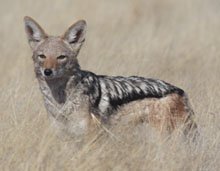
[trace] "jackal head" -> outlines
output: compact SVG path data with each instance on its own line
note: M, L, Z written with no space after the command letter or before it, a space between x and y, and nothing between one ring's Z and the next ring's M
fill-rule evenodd
M26 16L24 19L25 29L27 36L29 44L33 52L33 58L36 76L41 78L48 79L53 79L67 77L74 73L79 67L78 62L76 58L81 47L85 39L86 27L86 23L83 19L70 26L68 30L61 36L49 36L41 27L38 23L31 18Z

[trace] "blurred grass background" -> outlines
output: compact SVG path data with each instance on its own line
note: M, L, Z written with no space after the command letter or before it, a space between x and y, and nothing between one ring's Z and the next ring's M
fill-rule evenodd
M43 1L23 0L18 1L6 0L0 0L1 4L0 9L0 128L0 170L142 170L186 170L217 171L220 167L220 104L219 78L220 66L220 1L216 0L113 0L109 1L93 0L68 0L64 1L54 0ZM198 143L190 147L174 137L167 141L163 141L155 135L147 126L131 132L122 128L117 128L118 136L123 135L130 140L125 144L118 143L113 137L105 135L97 138L95 142L88 141L83 143L80 150L73 141L64 142L58 139L51 128L43 104L41 94L38 88L38 84L34 76L31 52L27 42L22 19L26 15L33 16L49 34L60 35L74 22L80 19L86 19L88 26L87 39L78 57L82 68L99 74L116 75L136 75L163 79L180 87L187 91L196 114L196 120L200 128L201 136Z

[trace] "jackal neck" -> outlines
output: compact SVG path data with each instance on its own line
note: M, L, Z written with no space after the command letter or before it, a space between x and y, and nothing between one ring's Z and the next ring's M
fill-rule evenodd
M69 78L56 78L58 79L45 80L48 86L49 87L53 97L54 97L54 98L59 104L64 103L65 103L66 99L66 92L65 92L67 81L68 83Z
M76 83L80 82L81 76L81 72L80 67L79 67L72 70L72 73L67 76L59 78L51 79L46 79L44 80L46 83L53 97L56 101L56 102L60 104L64 104L65 103L69 92L66 90L68 86L68 82L71 82L71 87L73 88L78 84Z

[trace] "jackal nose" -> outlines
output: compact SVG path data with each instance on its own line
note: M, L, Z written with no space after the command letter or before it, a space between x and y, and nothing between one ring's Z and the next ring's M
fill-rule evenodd
M46 69L45 68L44 73L46 76L50 76L52 74L52 70L50 69Z

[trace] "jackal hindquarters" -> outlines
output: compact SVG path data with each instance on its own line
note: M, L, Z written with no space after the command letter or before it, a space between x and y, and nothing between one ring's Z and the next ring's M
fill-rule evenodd
M72 25L62 36L50 36L41 28L39 24L29 17L24 18L26 32L30 46L33 52L34 69L44 98L45 105L50 117L58 128L66 133L74 136L83 134L89 131L97 120L100 124L106 124L111 125L116 122L126 122L127 124L143 122L147 122L157 128L171 132L181 125L185 125L185 133L188 133L191 129L195 129L196 125L193 120L193 112L191 108L186 94L182 89L160 80L134 76L128 77L119 77L97 75L91 72L87 71L81 69L78 63L77 56L82 45L85 40L86 26L86 22L81 20Z

